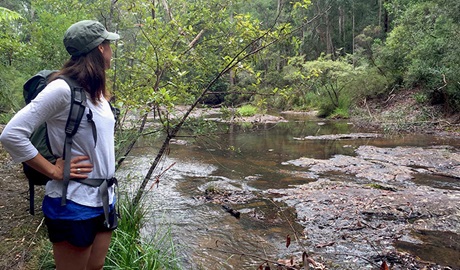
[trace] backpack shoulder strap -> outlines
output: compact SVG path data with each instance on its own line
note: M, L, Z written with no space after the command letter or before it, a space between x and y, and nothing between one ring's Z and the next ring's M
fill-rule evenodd
M66 205L66 200L67 189L70 179L70 172L71 150L73 142L73 137L76 133L79 127L84 114L85 110L87 106L87 100L84 88L70 78L61 75L57 77L66 81L69 86L71 90L71 101L69 115L66 124L65 128L66 138L65 138L63 154L64 158L64 168L63 187L61 205ZM88 120L92 124L93 137L96 144L96 138L97 138L95 125L92 119L92 113L89 109Z
M58 78L64 79L69 86L71 90L71 105L70 109L69 116L66 123L65 132L67 136L73 136L77 131L83 117L84 112L86 107L87 107L87 103L85 91L82 87L73 80L64 76L60 75Z

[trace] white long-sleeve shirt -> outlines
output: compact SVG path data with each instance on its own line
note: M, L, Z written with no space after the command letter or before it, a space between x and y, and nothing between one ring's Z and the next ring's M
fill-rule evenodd
M32 159L38 154L38 150L33 146L29 139L30 135L37 127L46 121L51 149L55 156L62 157L65 135L65 127L70 108L71 93L68 85L62 78L50 82L47 87L40 92L35 99L16 114L5 127L0 137L3 146L16 162L23 162ZM115 170L114 135L115 120L109 104L103 97L98 104L93 104L88 97L86 110L77 132L73 138L73 144L71 152L72 157L85 155L90 157L89 162L93 164L93 169L87 178L109 178L113 177ZM72 181L69 182L66 198L82 205L94 207L103 206L98 187L92 187ZM62 189L63 181L57 180L47 182L45 195L54 198L62 197ZM95 146L92 128L86 117L89 107L93 114L93 118L97 131L97 142ZM113 203L113 186L109 190L109 204Z

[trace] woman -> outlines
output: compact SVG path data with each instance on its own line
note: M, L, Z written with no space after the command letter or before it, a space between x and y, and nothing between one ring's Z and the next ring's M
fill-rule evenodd
M62 205L64 162L61 157L53 164L39 154L28 138L35 129L43 123L47 123L49 142L54 155L63 157L65 127L71 105L71 91L69 85L58 76L69 78L85 89L88 102L85 115L90 112L97 131L93 132L93 125L83 118L77 132L74 136L71 154L70 179L112 179L115 171L114 132L115 119L108 101L110 95L106 87L106 69L110 68L112 53L109 41L119 39L119 35L107 31L103 25L97 21L85 20L71 25L64 35L64 44L71 57L42 92L29 104L17 113L5 127L0 138L5 148L17 162L23 162L52 179L47 183L42 207L51 243L52 241L56 270L81 269L102 269L109 246L112 232L116 227L114 208L114 198L113 187L108 188L109 202L111 210L111 226L106 226L99 188L70 180L65 198L66 204ZM96 140L90 139L95 133L98 135Z

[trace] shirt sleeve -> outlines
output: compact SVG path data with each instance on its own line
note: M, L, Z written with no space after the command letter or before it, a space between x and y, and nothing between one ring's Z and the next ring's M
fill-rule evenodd
M12 157L15 162L23 162L32 159L38 154L38 150L32 145L29 138L34 130L49 119L53 118L62 117L64 111L68 111L68 107L70 107L70 89L66 82L60 78L50 83L50 84L38 94L36 98L17 113L13 117L4 128L3 132L0 136L0 140L4 148Z

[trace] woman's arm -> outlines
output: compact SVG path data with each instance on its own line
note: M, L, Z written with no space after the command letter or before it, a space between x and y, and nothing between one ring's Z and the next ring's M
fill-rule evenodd
M24 162L31 167L52 179L59 180L63 179L64 160L60 159L54 164L45 159L32 144L28 138L37 127L50 118L60 118L63 131L68 117L68 109L70 105L70 90L68 85L62 80L52 81L31 103L30 103L16 114L5 127L0 137L0 140L5 148L11 155L16 162ZM86 156L79 156L71 159L71 178L86 178L88 173L92 171L92 165L88 162L79 163L81 162L90 159ZM61 142L64 143L64 138Z
M34 169L47 176L51 179L58 180L62 180L64 172L64 161L61 157L57 159L56 164L52 164L39 153L35 157L29 160L25 161L25 163ZM83 179L87 178L87 174L91 172L93 167L91 163L81 161L89 160L89 156L77 156L71 160L70 171L70 178L76 178Z

